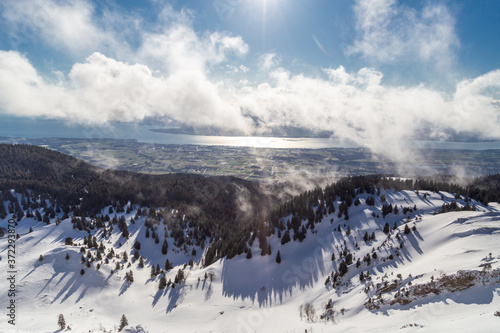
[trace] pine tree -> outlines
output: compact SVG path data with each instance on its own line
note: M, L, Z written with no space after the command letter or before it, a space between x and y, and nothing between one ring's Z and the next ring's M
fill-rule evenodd
M345 261L344 260L340 263L339 268L339 272L340 276L344 276L347 272L348 271L348 267Z
M123 330L123 328L124 328L128 325L128 321L125 315L123 314L121 318L120 323L118 330L119 332Z
M69 253L67 253L65 257L65 260L69 260L70 258Z
M179 284L185 281L185 277L184 272L180 269L179 269L175 278L174 282L178 284Z
M163 255L166 255L168 252L168 244L166 239L165 239L162 246L162 250L161 250Z
M82 268L80 272L81 275L83 276L85 273L84 269Z
M129 238L130 233L126 224L127 223L123 223L123 225L122 236L127 239ZM139 248L140 250L140 246L139 244Z
M58 325L60 328L60 330L64 330L66 327L66 325L65 320L63 314L59 314L58 319Z
M167 285L166 279L164 275L162 275L162 277L160 279L159 284L158 286L159 290L165 289L165 288Z
M408 224L405 224L404 233L405 234L409 234L411 233L411 229L409 228Z
M150 277L153 278L157 275L156 274L154 263L151 267Z
M131 283L134 282L134 279L132 270L128 271L130 272L126 272L125 276L125 280Z
M384 233L388 234L390 231L390 227L388 223L385 223L383 230Z
M41 263L44 259L43 255L40 255L38 260L39 260Z
M281 263L281 259L280 252L279 249L276 256L276 261L279 265Z
M170 262L168 258L167 257L165 264L165 270L167 271L172 269L173 267L173 266Z
M290 235L288 230L286 230L283 235L281 239L281 244L283 245L291 241Z

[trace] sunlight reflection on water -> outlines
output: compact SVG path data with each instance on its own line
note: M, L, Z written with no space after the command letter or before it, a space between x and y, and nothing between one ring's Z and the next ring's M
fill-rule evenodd
M291 138L269 137L221 136L210 136L177 134L153 132L150 130L159 127L124 123L115 124L111 126L95 127L88 127L80 125L69 125L60 121L35 119L0 117L0 136L32 138L71 138L94 139L106 138L115 139L134 139L140 142L164 144L184 145L182 144L265 148L304 149L345 148L355 148L360 146L352 141L330 138ZM473 150L500 149L500 141L482 142L458 142L413 140L405 142L404 146L425 149L464 149Z

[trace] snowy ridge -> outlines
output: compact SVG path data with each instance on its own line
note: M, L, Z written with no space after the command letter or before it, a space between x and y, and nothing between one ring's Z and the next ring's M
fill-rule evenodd
M145 217L139 217L134 225L129 221L137 212L123 213L130 232L129 240L123 237L116 226L108 237L95 229L90 234L106 247L105 254L113 248L114 255L105 263L106 255L100 261L96 257L97 249L86 248L85 253L79 252L88 233L74 229L69 218L56 225L54 218L49 225L24 217L15 229L21 236L16 242L18 280L16 298L18 313L16 326L9 325L6 315L0 316L0 326L4 332L58 332L57 315L62 313L72 332L113 332L118 330L121 315L125 314L130 325L121 332L295 332L366 331L375 332L398 331L468 331L495 332L500 322L500 317L494 315L500 309L500 213L498 205L484 206L476 202L477 211L452 212L435 215L444 203L450 203L455 195L443 192L383 191L388 203L398 207L417 206L417 210L403 215L402 209L383 218L381 212L383 203L377 195L374 206L365 205L366 194L359 195L360 205L349 207L349 221L338 217L336 213L325 215L303 241L291 241L283 245L276 234L268 238L272 254L261 257L258 240L251 245L252 258L248 260L244 254L229 260L221 259L208 267L202 267L203 248L193 245L176 247L162 224L157 229L161 240L167 235L168 254L161 254L162 240L157 245L151 237L146 238ZM174 281L180 269L186 279L159 291L158 287L162 274L151 277L151 265L159 265L163 270L167 257L174 267L165 273L165 279ZM345 257L344 251L352 255L352 263L345 274L334 282L334 276ZM7 238L0 238L0 265L4 265L7 254ZM144 268L134 258L134 242L140 241ZM1 278L1 300L7 299L7 281ZM308 319L304 309L309 303L315 314ZM364 233L375 234L375 239L364 242ZM132 283L125 280L126 274L132 270L134 279ZM0 227L6 228L10 216L0 221ZM387 222L392 230L387 234L382 231ZM75 245L65 245L66 237L71 237ZM276 255L280 251L281 263L276 263ZM456 203L462 207L467 203L461 199ZM93 259L87 268L89 251ZM406 224L412 231L405 235ZM128 260L123 259L123 252L127 252ZM193 259L193 266L185 265ZM346 236L347 225L351 232ZM2 309L8 305L2 301Z

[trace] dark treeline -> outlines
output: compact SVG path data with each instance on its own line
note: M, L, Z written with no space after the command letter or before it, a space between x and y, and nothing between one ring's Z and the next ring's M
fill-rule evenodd
M186 216L190 226L200 231L200 238L209 237L213 244L206 256L206 264L225 256L232 257L243 252L256 219L264 219L265 213L270 205L267 198L261 192L259 184L232 177L209 177L187 174L152 175L112 170L105 170L88 164L75 158L37 146L0 144L0 200L10 201L17 216L21 216L23 206L35 215L39 208L49 211L60 211L78 216L94 217L102 213L102 209L107 206L122 206L128 203L144 207L164 207L170 209L174 208ZM250 214L239 209L238 200L243 200L255 209ZM11 188L23 196L20 202L11 195ZM39 207L39 205L46 206L46 201L50 202L49 207Z
M265 235L269 236L277 228L280 235L285 231L286 237L285 243L290 240L289 231L293 230L294 239L302 240L309 229L314 230L314 224L320 222L325 215L337 212L337 217L349 220L349 206L361 204L357 195L365 193L368 195L365 204L374 205L375 201L374 196L379 196L381 201L385 203L385 195L380 193L380 189L407 190L419 191L423 190L437 192L443 191L462 196L467 200L472 198L484 204L500 201L500 175L486 176L471 180L468 186L462 186L449 182L449 178L441 176L440 178L403 179L394 177L385 177L377 175L370 176L355 176L342 179L323 188L316 188L294 197L281 204L270 213L269 219L270 223L257 225L257 232L261 241L265 243ZM438 213L442 213L459 209L455 201L443 206ZM383 204L381 213L384 217L398 207L393 208L391 204ZM416 209L416 207L404 207L403 213ZM460 208L466 210L475 209L467 203L466 207ZM306 226L303 225L302 221L307 221ZM283 219L290 215L288 221Z
M188 174L151 175L122 171L101 169L69 156L37 146L0 144L0 218L5 218L6 212L4 202L8 202L8 213L13 214L19 219L26 214L41 221L47 221L62 212L63 218L74 216L93 218L112 213L102 211L105 206L113 206L115 211L122 211L128 202L144 209L141 215L147 215L149 220L147 228L153 230L153 224L161 220L168 226L175 241L180 244L187 224L194 229L193 238L199 246L207 237L211 244L204 259L207 265L224 256L231 258L239 254L247 253L247 258L252 256L249 248L257 237L263 255L270 255L272 250L266 238L277 232L282 243L305 238L308 229L314 230L314 224L320 222L329 213L340 219L349 220L349 207L360 205L359 194L367 193L365 204L374 206L376 197L385 203L385 197L380 189L408 190L445 191L485 203L500 200L500 175L482 177L470 181L468 186L453 185L447 178L403 179L379 176L357 176L344 178L323 188L310 190L283 202L278 203L262 190L261 185L233 177L206 177ZM179 212L175 218L155 213L155 207L161 207L167 210L176 208ZM398 208L386 203L381 210L382 215L390 214ZM455 203L442 207L442 212L453 210ZM19 200L10 193L12 189L22 196ZM116 221L120 230L125 229L125 223ZM410 211L417 207L403 207L403 213ZM242 202L251 209L242 210Z

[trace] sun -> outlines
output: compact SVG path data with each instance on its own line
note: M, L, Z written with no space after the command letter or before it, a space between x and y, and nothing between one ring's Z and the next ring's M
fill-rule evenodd
M259 20L265 22L271 19L280 9L280 4L283 0L247 0L247 4L249 5L249 9L252 11L251 15Z

